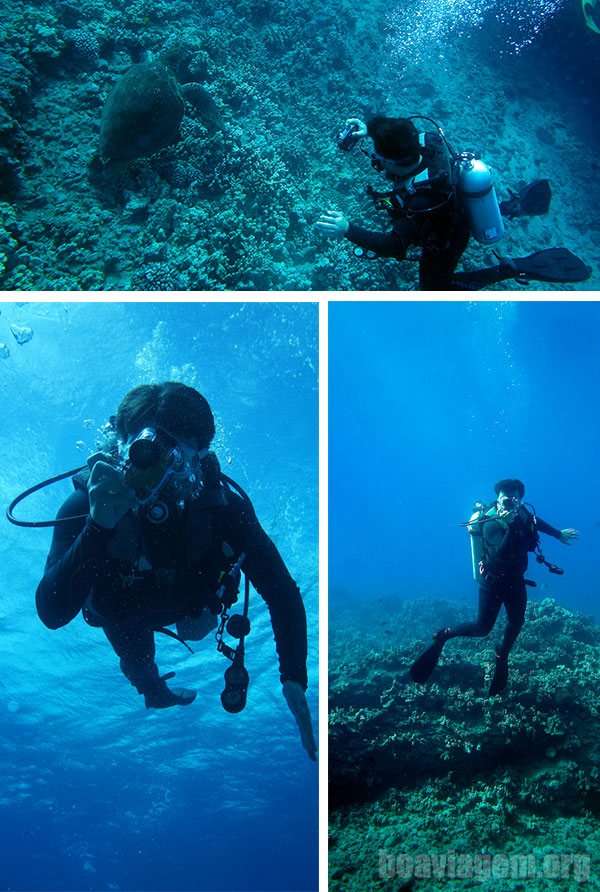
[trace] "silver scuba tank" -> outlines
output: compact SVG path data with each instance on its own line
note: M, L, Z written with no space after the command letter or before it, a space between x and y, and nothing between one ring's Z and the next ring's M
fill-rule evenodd
M458 192L467 216L472 236L480 243L486 245L494 244L504 236L504 225L490 169L484 162L476 158L472 152L464 152L459 157Z
M471 548L472 571L474 581L480 582L481 576L481 564L483 557L483 519L487 516L493 516L495 513L495 508L487 509L485 505L481 502L475 502L474 509L467 526Z

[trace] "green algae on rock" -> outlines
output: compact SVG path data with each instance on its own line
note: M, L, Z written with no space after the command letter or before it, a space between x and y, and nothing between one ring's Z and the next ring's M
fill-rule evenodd
M445 623L451 610L455 620L466 618L462 606L433 600L344 606L330 610L330 717L329 756L331 853L330 858L330 890L348 892L379 887L378 859L380 852L418 854L423 852L498 853L508 856L525 852L541 858L545 850L562 851L593 860L600 844L600 743L597 732L600 698L597 681L600 670L600 628L591 618L569 611L548 598L528 605L527 623L511 656L511 688L500 698L490 699L486 693L495 658L491 639L465 640L450 646L428 686L415 685L406 673L422 642L417 639L425 628ZM474 885L445 877L438 887L451 892ZM512 882L493 886L501 892L519 887ZM586 888L600 889L596 881ZM541 882L536 889L552 888Z

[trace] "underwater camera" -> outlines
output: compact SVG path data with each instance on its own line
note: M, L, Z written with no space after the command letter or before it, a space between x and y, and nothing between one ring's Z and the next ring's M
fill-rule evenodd
M184 455L177 441L169 434L161 428L145 428L128 446L127 457L120 465L123 475L123 483L134 489L144 504L156 495L172 473L183 468L185 461Z
M354 135L359 128L357 123L347 123L343 130L338 133L337 138L337 142L338 148L344 151L350 151L357 145L361 138Z

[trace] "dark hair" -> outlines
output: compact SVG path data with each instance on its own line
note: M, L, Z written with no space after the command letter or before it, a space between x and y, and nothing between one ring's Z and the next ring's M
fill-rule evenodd
M116 421L116 432L124 441L145 427L155 424L164 428L175 437L194 437L198 440L200 449L208 448L215 434L215 427L213 414L207 400L195 389L179 382L166 382L158 384L145 384L132 389L122 400L117 410Z
M502 491L506 493L509 492L517 492L520 499L524 498L525 490L525 486L521 480L508 478L501 480L495 484L494 489L497 496Z
M420 153L419 133L413 122L406 118L393 118L382 116L375 116L367 122L367 132L372 139L377 153L392 160L401 160L409 163L413 160L417 163Z

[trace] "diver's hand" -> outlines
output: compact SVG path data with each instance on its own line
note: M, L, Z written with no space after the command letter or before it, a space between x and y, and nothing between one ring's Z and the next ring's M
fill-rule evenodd
M283 693L290 709L295 719L300 732L302 744L308 755L311 760L316 761L316 746L310 712L304 691L299 683L291 680L286 680L283 684Z
M358 129L354 131L354 137L365 137L368 135L367 131L367 127L365 123L361 120L357 118L348 118L346 121L346 126L353 124L357 125Z
M560 531L560 541L564 544L570 545L570 540L578 538L580 534L578 530L569 528Z
M339 239L344 237L348 231L350 224L343 214L337 211L329 210L328 212L321 215L318 221L315 225L316 230L326 237Z
M88 483L88 490L90 505L90 514L95 523L107 529L113 529L121 518L133 507L137 504L134 490L123 483L121 473L113 466L106 461L107 456L102 453L96 453L88 459L88 465L92 468Z

